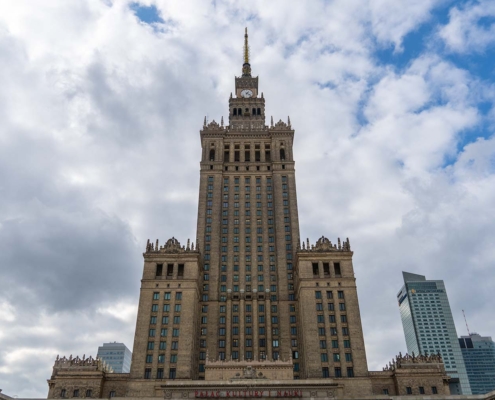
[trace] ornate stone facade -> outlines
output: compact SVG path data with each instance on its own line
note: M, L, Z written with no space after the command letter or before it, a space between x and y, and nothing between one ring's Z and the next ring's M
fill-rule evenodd
M185 246L173 237L160 247L158 240L146 244L131 369L129 374L113 374L101 361L90 358L57 358L49 384L49 398L74 397L101 398L105 397L164 398L178 399L222 397L257 398L381 398L406 394L447 396L448 380L441 358L434 356L399 356L381 372L368 372L350 240L334 243L322 236L315 244L300 241L293 149L294 132L289 119L265 126L265 98L258 90L258 78L251 77L246 34L245 57L242 76L235 80L235 96L229 96L229 124L205 121L200 132L202 149L196 246L188 240Z

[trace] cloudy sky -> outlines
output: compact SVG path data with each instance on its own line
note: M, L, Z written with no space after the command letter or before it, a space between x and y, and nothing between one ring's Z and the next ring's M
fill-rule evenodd
M466 333L461 309L465 309L472 332L495 336L493 289L495 285L495 110L495 2L438 0L230 1L180 0L70 0L0 0L0 387L6 394L24 397L45 396L55 355L95 355L99 344L120 340L132 349L143 253L147 239L195 238L200 154L199 132L205 115L217 121L228 113L228 98L241 71L244 26L250 30L251 65L266 99L267 113L277 121L290 115L296 133L295 146L301 238L349 237L353 250L369 368L379 369L400 351L406 350L396 299L404 270L445 280L459 336Z

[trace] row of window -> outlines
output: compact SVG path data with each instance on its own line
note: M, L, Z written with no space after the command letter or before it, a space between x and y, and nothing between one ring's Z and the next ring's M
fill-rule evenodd
M172 337L179 337L180 329L178 328L173 328L172 333ZM168 328L162 328L160 331L160 336L162 337L166 337L168 333ZM149 337L155 337L156 335L156 330L155 328L151 328L150 330L149 328Z
M340 353L332 353L333 361L336 362L340 362L341 360ZM321 362L328 362L329 358L328 357L328 353L322 353L320 354L321 358ZM348 362L352 362L352 353L345 353L345 361Z
M246 184L250 184L251 182L252 177L244 177L244 183ZM240 181L240 177L234 177L234 183L239 185ZM255 183L257 184L261 184L261 177L256 177L255 179ZM208 176L208 181L209 183L213 183L214 179L214 177L212 176ZM268 184L272 184L272 178L267 176L266 180ZM228 184L229 182L229 177L224 177L224 184ZM287 182L287 176L282 176L282 182L285 183Z
M333 299L333 291L326 291L326 298L329 299ZM318 299L322 299L322 292L320 291L315 291L315 298ZM340 299L344 299L344 293L343 291L339 291L337 292L339 300Z
M322 377L325 378L329 378L330 376L330 372L328 367L322 367ZM337 378L342 377L342 370L340 367L336 367L335 369L334 367L334 377ZM347 377L354 377L354 372L353 367L347 367Z
M328 311L335 311L335 304L333 303L328 303L327 305ZM316 311L323 311L324 307L323 308L323 303L316 303ZM339 303L339 310L342 311L346 311L345 303Z
M245 334L249 336L253 334L253 327L251 326L246 326L245 329ZM234 336L238 336L239 334L239 328L238 326L234 326L230 329L232 329L232 335ZM279 328L273 326L272 331L272 335L274 336L278 336L279 334ZM290 329L291 335L297 335L297 328L295 327L291 327ZM206 340L204 339L200 339L200 347L205 348L206 348ZM258 327L259 331L258 331L260 335L264 335L265 333L265 327ZM206 328L200 328L202 329L201 333L202 337L206 335ZM296 344L293 345L296 346Z
M164 363L165 361L165 354L159 354L157 358L158 363ZM171 354L170 357L170 363L177 363L177 354ZM152 363L153 361L153 355L151 354L147 354L146 357L146 363ZM172 347L172 350L178 350L178 342L173 342L172 341L172 345L175 343L176 343L175 349L173 345Z
M152 304L151 312L158 312L159 308L159 305L157 304ZM164 304L163 307L163 312L170 312L170 304ZM181 310L181 304L175 304L174 307L174 312L180 312Z
M157 374L156 378L159 379L163 379L165 378L164 373L164 369L162 368L158 368L157 370ZM150 368L145 368L145 372L144 377L146 379L151 379L152 377L152 369ZM176 377L176 368L170 368L169 371L169 379L175 379Z
M321 336L326 336L326 332L325 328L321 327L319 327L318 330L318 335ZM335 327L331 327L330 330L330 335L333 336L337 336L337 328ZM348 327L342 327L342 335L347 336L349 335L349 331Z
M318 316L317 314L317 322L320 323L324 323L324 315L319 314ZM336 316L332 314L333 315L329 315L329 322L332 323L336 323ZM347 321L347 315L342 315L340 316L341 322L346 323Z
M163 297L164 300L170 300L171 298L171 292L164 292ZM153 300L159 300L160 298L160 293L158 292L154 292L153 295ZM175 297L176 300L181 300L182 298L182 292L176 292Z
M337 340L331 340L331 347L332 349L336 349L339 348L339 341ZM327 341L325 340L321 340L320 339L319 344L320 349L326 349L327 347ZM351 348L350 341L351 340L345 339L347 340L343 340L344 349L345 348Z

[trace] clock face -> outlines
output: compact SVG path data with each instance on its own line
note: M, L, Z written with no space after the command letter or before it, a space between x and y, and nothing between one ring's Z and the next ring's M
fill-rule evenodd
M251 90L247 89L241 91L241 96L244 98L248 98L252 97L253 93Z

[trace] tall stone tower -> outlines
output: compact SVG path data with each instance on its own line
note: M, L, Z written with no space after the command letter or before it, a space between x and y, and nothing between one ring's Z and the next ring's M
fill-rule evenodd
M202 147L196 249L189 244L183 247L173 238L160 248L159 243L147 245L131 373L132 378L207 379L207 360L258 361L292 361L293 378L350 377L367 375L367 366L349 241L334 246L324 237L314 246L300 244L293 148L294 133L290 121L265 124L265 99L259 88L259 78L252 76L249 58L248 34L245 30L243 74L235 79L235 93L230 95L228 124L205 121L200 134Z

